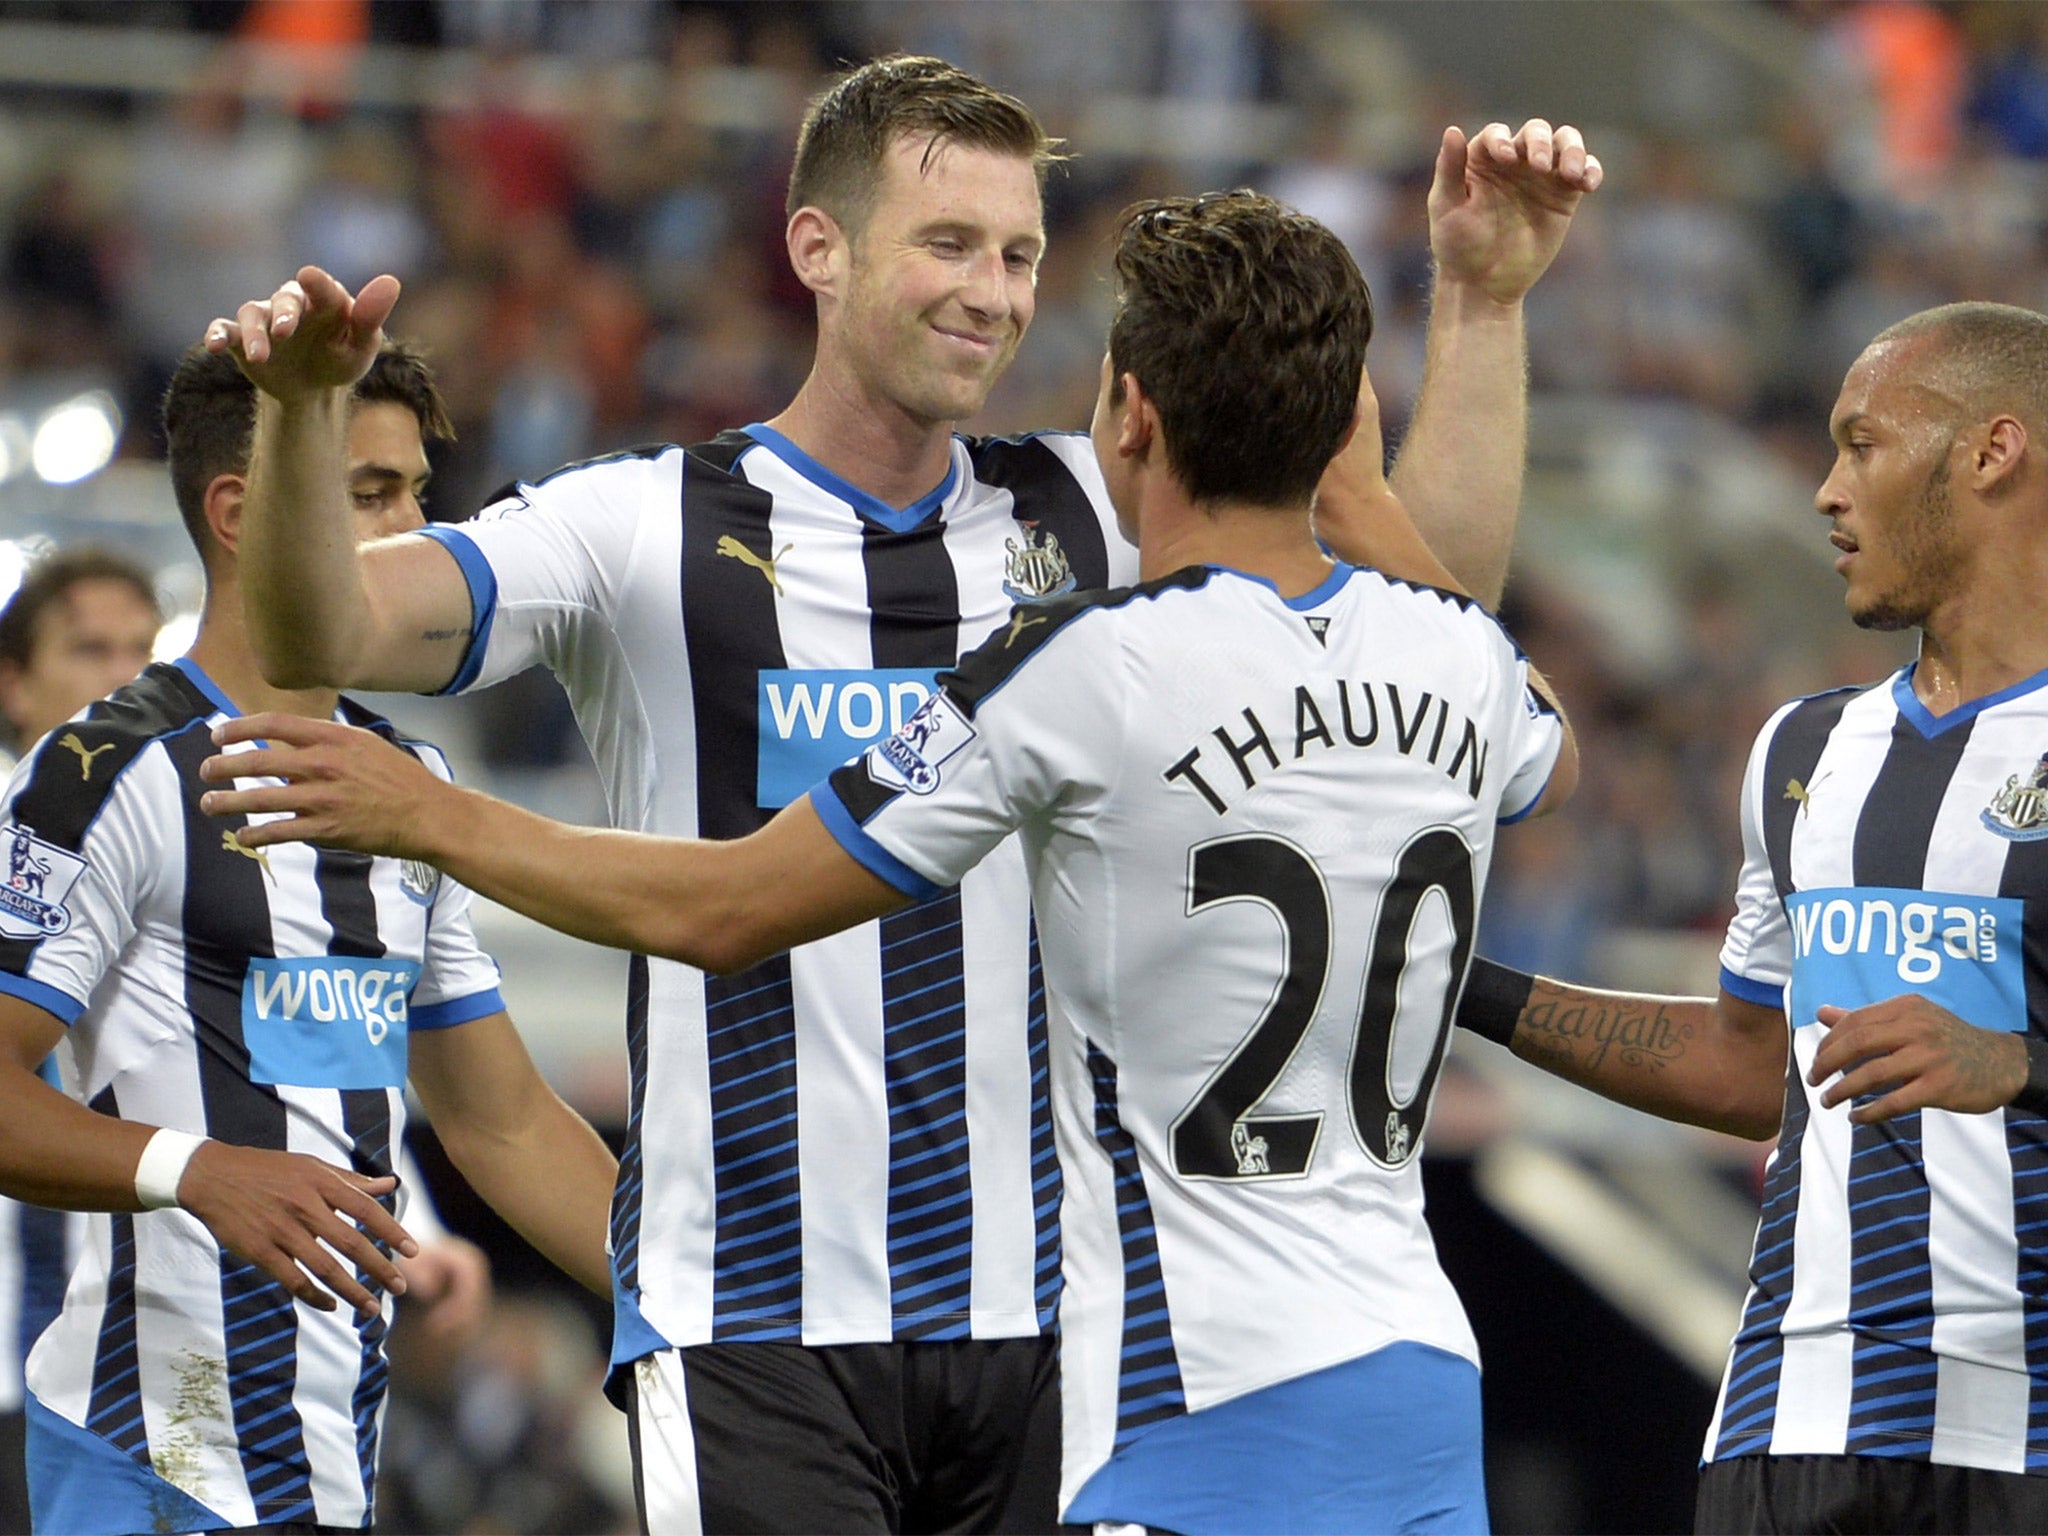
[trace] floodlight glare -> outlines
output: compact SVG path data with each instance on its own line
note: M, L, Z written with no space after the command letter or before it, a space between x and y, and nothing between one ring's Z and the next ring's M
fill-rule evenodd
M78 482L101 470L111 459L119 436L119 412L111 397L97 390L62 403L46 414L35 431L32 448L32 461L36 474L48 484L65 485Z

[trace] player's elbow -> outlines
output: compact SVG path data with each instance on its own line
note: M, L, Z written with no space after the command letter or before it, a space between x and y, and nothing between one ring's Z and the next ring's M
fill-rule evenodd
M723 976L746 970L788 947L786 941L778 941L766 922L750 913L744 903L722 904L717 912L664 918L645 935L646 944L636 946L645 953L684 962L711 974Z

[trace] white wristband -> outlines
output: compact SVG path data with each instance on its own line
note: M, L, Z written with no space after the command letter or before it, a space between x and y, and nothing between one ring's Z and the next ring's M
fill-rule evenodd
M134 1181L136 1193L145 1211L179 1206L177 1190L184 1171L195 1152L208 1138L168 1128L159 1128L146 1145L137 1165Z

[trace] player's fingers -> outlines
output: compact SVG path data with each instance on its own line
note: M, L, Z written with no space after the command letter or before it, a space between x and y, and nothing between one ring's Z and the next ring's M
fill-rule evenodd
M295 279L280 285L269 302L270 312L270 332L273 337L286 337L296 330L307 303L305 291Z
M237 321L224 317L217 317L208 324L202 339L203 344L208 352L217 354L234 348L239 335Z
M1829 1108L1867 1096L1890 1092L1912 1081L1912 1075L1891 1057L1881 1057L1857 1065L1845 1072L1825 1089L1821 1096L1822 1106Z
M217 817L262 816L280 818L230 829L241 849L254 850L283 843L315 840L326 828L303 802L306 793L289 786L267 786L245 790L209 791L201 796L202 813Z
M388 1193L395 1185L395 1180L362 1181L358 1176L336 1169L344 1188L329 1198L334 1209L350 1217L366 1231L370 1238L408 1256L418 1253L418 1244L392 1212L375 1198L375 1194Z
M297 746L306 746L344 738L349 728L332 721L317 720L278 712L266 712L225 720L214 727L212 734L215 742L222 745L245 741L275 741Z
M357 333L366 335L384 325L400 296L401 285L395 277L385 274L371 279L355 297L352 314L352 323Z
M1604 168L1596 155L1587 153L1585 167L1579 182L1582 190L1589 193L1597 190L1604 180Z
M322 1288L300 1265L287 1247L280 1247L254 1258L257 1265L279 1283L296 1299L320 1311L333 1311L337 1305L335 1297Z
M236 319L242 355L253 362L261 362L268 358L270 352L269 321L269 301L249 301L238 307Z
M309 305L318 310L347 310L351 300L345 285L325 270L315 265L307 265L298 270L293 280L304 295Z
M1520 152L1512 132L1504 122L1495 121L1487 124L1472 138L1469 153L1480 160L1501 164L1511 163L1518 158Z
M285 1244L294 1260L326 1291L360 1313L367 1314L378 1310L378 1300L337 1257L334 1252L320 1243L311 1233L302 1231Z
M1515 143L1522 158L1539 174L1548 174L1553 165L1553 129L1549 121L1539 118L1530 118L1516 134Z
M315 1235L374 1285L391 1294L402 1294L406 1288L405 1278L394 1262L362 1232L350 1224L331 1219L322 1223Z
M1556 171L1561 180L1574 184L1583 184L1587 155L1582 135L1576 127L1566 124L1557 126L1553 134L1553 143Z
M1848 1116L1853 1124L1865 1125L1876 1124L1927 1107L1934 1097L1920 1082L1907 1082L1869 1103L1852 1108Z
M1468 160L1468 144L1462 129L1453 125L1446 128L1440 141L1428 198L1429 211L1434 215L1461 199Z

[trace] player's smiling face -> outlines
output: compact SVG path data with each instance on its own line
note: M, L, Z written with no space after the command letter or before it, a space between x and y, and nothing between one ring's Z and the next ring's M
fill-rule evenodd
M359 542L419 529L425 521L420 501L430 473L418 419L409 407L392 401L376 401L356 405L349 419L347 446L347 486Z
M849 363L866 388L922 422L952 422L976 413L1009 363L1034 313L1037 264L1045 246L1037 177L1028 158L943 143L927 158L928 139L906 135L886 154L873 208L851 246L843 307L835 323Z
M1836 569L1846 580L1845 602L1851 618L1862 627L1892 630L1922 625L1959 586L1965 561L1950 485L1949 459L1957 438L1949 402L1912 378L1916 350L1931 344L1925 339L1872 346L1850 369L1831 417L1830 430L1838 452L1834 467L1816 494L1815 507L1832 521L1830 540L1837 549Z

